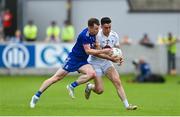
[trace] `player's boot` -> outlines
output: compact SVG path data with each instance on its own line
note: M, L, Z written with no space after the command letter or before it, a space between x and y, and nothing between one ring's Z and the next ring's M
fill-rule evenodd
M66 85L68 86L66 87L69 93L69 94L73 100L75 98L74 93L74 87L73 89L70 85Z
M35 95L34 95L31 100L30 105L31 108L34 108L36 104L39 99L39 97L38 97Z
M90 85L90 83L88 83L86 84L85 93L85 98L88 99L89 99L91 92L91 88L90 90L88 85Z
M130 104L126 109L129 110L136 110L138 107L135 105Z

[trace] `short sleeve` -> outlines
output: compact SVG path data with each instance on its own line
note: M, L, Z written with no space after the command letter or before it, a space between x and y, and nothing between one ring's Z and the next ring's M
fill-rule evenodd
M88 37L85 35L81 35L82 41L83 46L85 44L90 44Z

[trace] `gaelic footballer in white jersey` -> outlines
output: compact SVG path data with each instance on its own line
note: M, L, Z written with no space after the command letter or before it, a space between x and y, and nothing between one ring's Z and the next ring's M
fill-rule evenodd
M120 47L119 46L119 37L117 33L111 30L111 31L108 37L104 35L102 30L100 30L97 35L96 38L96 40L98 44L101 49L106 48ZM88 60L88 62L92 65L95 70L97 75L100 76L101 76L106 73L106 72L109 67L113 66L112 62L109 60L96 57L92 55L91 55Z
M92 89L94 93L98 94L102 94L104 89L103 86L103 81L101 78L102 74L105 74L108 79L112 82L116 89L118 95L127 110L136 110L138 106L129 104L123 87L121 83L121 80L119 74L113 65L111 61L116 62L114 63L119 63L123 62L121 56L119 59L118 55L116 60L113 58L116 56L110 56L107 54L103 57L102 56L101 54L98 55L102 57L106 59L102 59L92 56L89 59L89 63L92 65L96 72L96 78L94 78L94 80L95 84L89 83L87 83L85 90L85 98L88 99L89 99ZM118 47L119 45L119 39L118 34L111 30L111 19L108 17L103 17L101 20L101 26L102 30L99 31L96 39L96 43L97 49L109 48ZM104 60L107 59L109 60Z

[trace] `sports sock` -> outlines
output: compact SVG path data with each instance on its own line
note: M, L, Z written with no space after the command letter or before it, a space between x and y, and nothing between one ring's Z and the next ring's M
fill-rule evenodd
M76 81L72 83L69 85L73 88L77 87L78 85L78 83Z
M123 102L125 107L127 107L125 108L129 107L129 104L127 99L126 98Z
M40 97L42 93L43 92L39 91L35 94L37 97Z

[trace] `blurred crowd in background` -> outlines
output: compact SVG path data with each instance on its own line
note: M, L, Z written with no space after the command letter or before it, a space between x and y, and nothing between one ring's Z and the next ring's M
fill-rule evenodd
M25 26L24 25L23 30L17 29L13 35L13 30L12 32L11 27L13 19L13 15L9 9L5 9L7 10L2 11L0 17L0 42L20 42L24 41L31 42L38 41L38 37L37 39L38 33L38 24L34 24L36 23L32 20L29 20ZM63 24L65 25L61 29L58 24L57 21L51 21L48 25L46 31L46 37L44 40L44 42L65 42L69 43L74 42L75 36L75 31L74 26L69 22L71 21L65 20Z
M0 42L9 42L7 41L19 42L26 41L28 42L39 41L43 39L38 39L38 33L39 29L38 28L38 24L32 20L30 20L24 25L23 30L17 29L15 32L11 31L11 27L13 19L13 15L9 9L8 9L1 11L0 20ZM75 41L76 37L75 36L75 29L73 25L70 21L66 20L63 22L63 26L62 28L58 25L58 21L53 20L55 21L50 21L48 25L47 23L46 34L46 38L42 40L44 40L44 42L66 42L70 43ZM144 32L144 34L142 34L142 38L138 39L133 39L129 36L131 35L120 35L120 44L122 45L126 45L139 44L147 47L152 48L156 45L167 44L171 41L174 41L179 42L179 41L178 37L177 37L170 32L166 35L162 36L158 35L157 38L158 39L151 39L147 32ZM152 40L156 40L157 41L152 41Z

